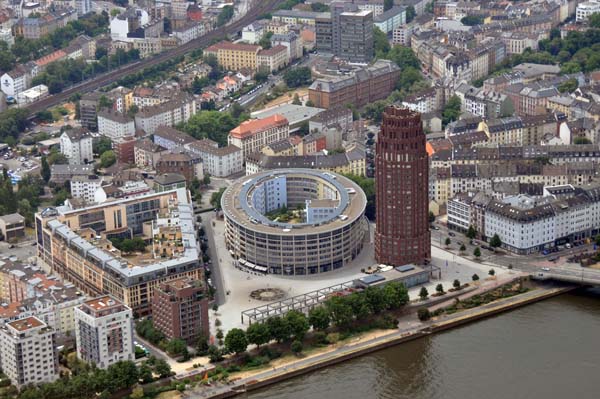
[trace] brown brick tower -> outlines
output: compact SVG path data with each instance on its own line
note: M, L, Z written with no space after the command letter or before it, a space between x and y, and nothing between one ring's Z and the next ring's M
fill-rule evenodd
M426 137L423 131L420 114L407 109L391 106L384 111L381 129L377 140L375 161L376 167L376 211L375 256L378 263L397 266L410 263L421 264L431 256L428 220L428 157L426 151Z

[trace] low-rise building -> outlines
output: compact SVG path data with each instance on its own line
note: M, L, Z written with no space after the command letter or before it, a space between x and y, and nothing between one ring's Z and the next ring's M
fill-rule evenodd
M190 96L182 95L162 104L149 107L138 112L135 116L135 127L142 130L147 134L154 134L159 126L173 126L179 123L187 122L191 116L196 113L196 102L194 98Z
M0 232L3 238L7 242L11 242L15 241L19 239L25 235L25 218L17 213L0 216Z
M58 185L61 185L68 181L72 180L75 176L86 176L94 174L94 169L93 165L72 165L52 164L51 167L51 176L50 181Z

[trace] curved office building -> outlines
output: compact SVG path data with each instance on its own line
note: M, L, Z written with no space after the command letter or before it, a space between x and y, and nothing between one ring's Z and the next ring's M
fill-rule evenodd
M271 171L248 176L237 181L224 192L221 202L226 226L225 239L228 250L240 266L258 272L288 275L301 275L322 273L341 268L356 257L362 249L368 227L364 213L367 201L364 193L359 186L347 178L333 173L307 169L286 169Z

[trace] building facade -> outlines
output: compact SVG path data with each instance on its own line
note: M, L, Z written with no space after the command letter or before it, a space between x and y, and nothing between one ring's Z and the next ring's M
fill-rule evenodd
M201 336L206 340L209 336L208 299L205 288L200 282L182 279L163 283L155 292L152 303L153 325L165 334L168 339L179 338L185 340L189 345L196 346Z
M228 138L228 143L241 149L244 160L248 155L259 151L265 146L271 143L279 141L289 136L289 124L287 119L281 115L277 114L266 118L250 120L243 122L237 127L230 131Z
M93 140L91 135L85 128L78 128L66 130L60 135L60 149L62 154L67 158L70 165L81 165L93 161Z
M375 256L378 263L399 266L411 263L421 264L430 258L430 236L428 220L428 158L425 146L426 140L419 114L410 110L396 107L389 107L384 111L381 131L378 137L375 160L376 168L376 192L377 204L376 209Z
M75 308L76 337L77 357L88 363L94 364L102 370L119 361L134 361L133 328L133 314L131 309L110 296L104 296L86 301L81 305Z

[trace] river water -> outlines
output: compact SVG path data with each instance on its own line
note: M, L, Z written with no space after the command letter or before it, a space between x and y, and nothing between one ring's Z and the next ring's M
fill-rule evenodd
M403 399L467 399L474 398L495 399L542 398L546 399L585 398L600 398L600 290L585 290L551 299L423 339L414 341L290 380L249 394L248 399Z

